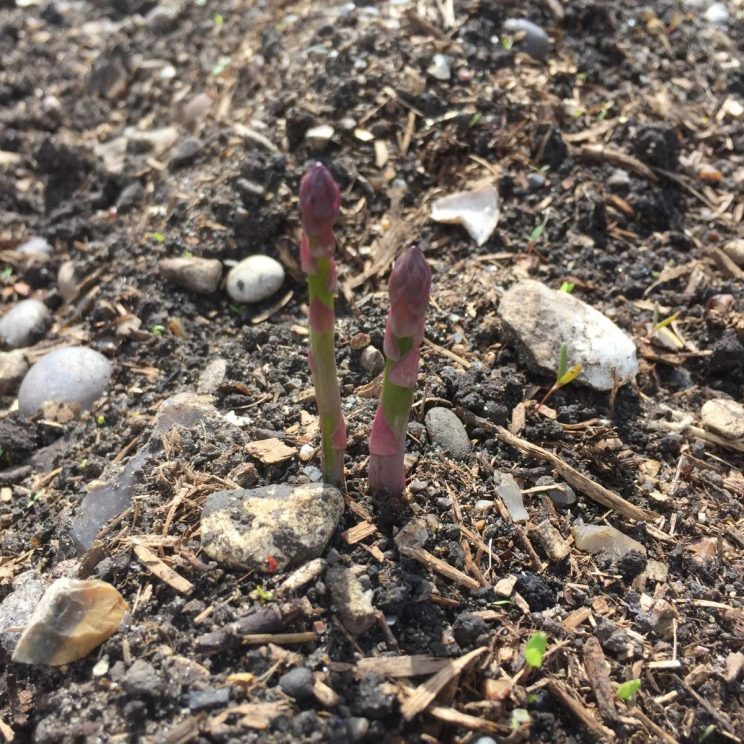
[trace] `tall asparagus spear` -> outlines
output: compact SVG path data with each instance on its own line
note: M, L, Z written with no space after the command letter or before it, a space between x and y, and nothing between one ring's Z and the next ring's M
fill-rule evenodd
M391 273L389 283L390 310L388 315L384 340L384 349L386 360L381 398L372 427L369 443L370 456L368 470L369 486L373 495L397 497L401 495L405 485L404 458L407 427L418 375L419 349L425 331L425 317L429 302L431 273L420 247L414 246L407 250L396 262Z
M303 177L300 188L300 206L303 228L300 251L302 269L307 275L309 295L309 319L310 341L309 363L313 378L320 421L322 445L323 480L340 488L345 488L344 467L344 456L347 438L341 403L335 356L335 328L334 295L336 283L336 269L334 257L335 239L332 228L340 210L340 191L331 174L321 162L315 162Z

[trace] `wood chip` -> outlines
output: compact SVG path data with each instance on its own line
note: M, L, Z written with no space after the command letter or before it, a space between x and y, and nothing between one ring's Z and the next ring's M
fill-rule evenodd
M537 458L551 463L558 473L572 486L603 506L613 509L628 518L638 521L644 521L653 520L659 516L655 513L632 504L620 496L592 480L587 476L574 468L553 453L527 441L513 434L503 427L497 426L494 431L504 442Z
M319 702L326 707L334 707L340 704L341 698L332 688L320 680L316 679L313 685L313 693Z
M246 445L246 449L250 455L258 459L261 463L269 465L278 463L293 457L297 451L296 448L290 447L286 445L278 438L271 438L252 442Z
M604 720L609 723L615 723L618 719L618 715L614 701L614 695L609 675L609 665L606 660L604 654L597 638L593 636L588 636L584 644L583 655L583 661L587 676L594 692L599 710Z
M564 685L556 680L551 679L546 682L546 686L553 696L558 699L569 712L579 720L592 735L596 741L609 742L615 741L615 736L614 732L602 725L583 704L582 702L566 689Z
M342 537L348 545L352 545L362 541L376 532L376 528L374 524L366 521L363 521L341 533Z
M245 635L242 638L243 643L247 645L263 645L271 643L278 645L284 645L314 642L318 641L318 635L314 632L298 632L294 633L279 633L275 634L265 633Z
M364 658L358 661L355 667L355 674L360 677L371 672L384 676L396 678L406 678L424 675L434 674L450 663L450 659L434 657L426 655L406 655L391 657L374 657Z
M582 607L570 613L561 624L564 629L568 631L572 631L575 630L587 620L588 620L592 613L591 609L587 607Z
M410 720L429 706L440 691L472 663L489 651L488 647L481 647L449 663L417 688L413 692L401 705L401 712L405 720Z
M189 594L193 589L193 585L187 580L166 564L152 551L143 545L139 544L134 544L134 552L138 559L152 574L178 592L182 594Z

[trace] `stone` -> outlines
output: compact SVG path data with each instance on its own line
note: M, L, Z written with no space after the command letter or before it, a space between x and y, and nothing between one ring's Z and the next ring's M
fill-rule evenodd
M105 581L59 578L46 591L29 619L13 653L12 660L19 663L61 666L82 658L99 646L115 633L128 609L128 605L119 592Z
M192 712L196 712L225 706L229 703L230 697L230 688L226 687L220 688L212 688L205 690L195 690L190 693L188 702L189 708Z
M644 545L609 525L586 525L581 520L577 520L572 527L576 548L581 551L594 554L602 552L615 559L619 559L631 551L638 551L645 556L647 552Z
M509 18L504 21L503 26L504 30L510 33L523 35L521 39L518 43L518 48L534 58L540 60L544 59L550 51L550 40L546 32L538 25L528 20L524 19Z
M725 3L721 2L715 2L707 8L703 15L706 21L714 25L721 26L728 26L730 18L728 9Z
M31 255L48 255L51 251L51 246L47 240L38 236L33 236L17 246L16 251L22 254Z
M473 613L465 612L459 614L452 626L452 633L456 642L462 647L466 647L475 644L478 639L488 633L488 624L478 615Z
M28 361L23 351L19 349L7 352L0 352L0 395L14 395L18 389L29 367Z
M327 484L318 483L293 486L279 484L249 490L243 489L222 491L208 495L202 511L201 524L202 545L207 555L225 565L235 568L260 570L268 573L296 566L319 557L327 545L341 518L344 508L343 496L338 489Z
M471 444L464 426L454 412L447 408L441 407L434 407L427 412L425 418L425 424L428 436L432 443L446 451L451 458L459 460L465 459L471 451Z
M222 277L223 268L221 262L216 259L208 259L196 257L175 257L161 260L158 265L160 275L171 282L200 295L212 295L217 289Z
M496 472L494 476L496 490L513 521L520 522L529 520L529 515L525 508L521 489L511 474Z
M314 697L313 689L314 681L314 676L311 670L303 667L297 667L284 674L279 678L279 685L283 692L293 698L298 702L305 703L313 701Z
M189 100L182 108L182 119L184 123L191 125L197 124L203 120L214 103L210 95L202 91Z
M139 181L133 181L122 190L119 195L116 202L116 208L118 213L123 214L129 212L135 207L143 202L145 198L145 189Z
M138 658L132 664L126 672L122 680L121 685L130 697L135 698L153 698L157 693L161 686L161 681L160 677L152 664L144 659Z
M339 618L348 632L354 635L358 635L364 632L375 623L376 615L372 602L373 590L365 591L360 582L350 569L338 566L333 566L326 572L326 581Z
M724 438L734 440L744 440L744 406L731 399L721 398L707 401L701 408L701 417L703 425L707 430Z
M547 487L547 495L556 506L563 507L568 507L573 505L577 499L575 492L567 483L557 484L551 476L542 476L536 480L536 487L544 488Z
M735 263L740 266L744 266L744 239L736 239L729 242L723 246L723 250L729 257Z
M448 55L440 54L435 54L430 65L427 69L427 73L437 80L446 81L450 79L451 75L451 59Z
M18 303L0 318L0 337L9 348L15 349L29 346L41 336L50 319L50 312L44 303L35 299L27 299Z
M202 143L198 138L188 137L177 146L170 159L170 167L176 169L187 166L193 162L203 147Z
M529 365L550 376L555 376L558 367L561 344L567 343L569 368L581 363L582 369L577 381L599 390L612 390L615 379L619 383L631 381L639 371L634 342L606 316L567 292L550 289L538 281L526 280L511 287L503 296L499 308L505 330Z
M72 520L71 536L81 554L90 548L97 534L107 521L118 515L130 505L135 482L140 475L151 452L150 445L160 440L161 435L168 433L176 426L191 428L200 423L210 423L214 426L224 429L230 426L210 402L209 398L189 393L180 393L166 400L159 407L151 439L132 456L123 469L106 473L99 483L92 487L84 497Z
M227 277L226 289L229 296L236 302L243 304L252 304L261 302L273 296L282 286L285 276L285 270L279 262L269 256L261 255L253 255L243 260L231 269Z
M376 348L372 346L367 346L362 352L360 362L363 370L372 377L374 377L381 373L384 369L385 361L383 354Z
M84 347L67 347L50 352L33 365L23 380L18 395L19 409L23 415L30 416L39 411L45 402L50 401L88 410L101 396L105 390L112 372L111 363L102 354Z
M9 630L13 628L21 628L25 627L44 594L49 583L41 574L31 569L16 576L12 583L12 590L0 604L0 645L10 654L14 649L21 634L22 630Z
M65 261L60 265L57 276L57 286L65 302L69 302L75 298L78 292L78 282L76 274L76 267L74 261Z
M227 361L222 358L218 358L211 361L200 374L197 384L197 393L202 394L210 394L215 393L224 380L227 372Z

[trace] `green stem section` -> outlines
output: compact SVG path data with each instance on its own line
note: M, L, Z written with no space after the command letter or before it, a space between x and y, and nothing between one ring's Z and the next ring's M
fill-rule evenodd
M334 432L340 429L345 443L345 424L343 418L335 355L335 332L334 299L332 291L328 290L332 259L322 258L315 261L318 269L317 274L308 274L309 301L312 306L313 300L319 300L330 310L333 320L330 330L318 332L310 322L310 343L312 359L311 367L320 422L323 472L324 481L345 490L344 461L345 446L333 448Z
M397 385L389 381L389 374L397 362L386 358L383 386L381 396L381 404L385 420L399 442L405 442L409 418L414 396L415 389Z

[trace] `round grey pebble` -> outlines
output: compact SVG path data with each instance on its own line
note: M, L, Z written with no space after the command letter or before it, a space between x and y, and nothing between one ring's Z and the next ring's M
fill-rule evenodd
M195 138L190 137L186 139L177 147L170 160L170 164L171 168L178 168L186 166L193 162L202 148L202 144L200 140Z
M547 491L547 495L556 506L563 507L567 507L573 505L576 501L576 494L568 484L564 483L559 485L549 476L542 476L536 480L536 486L542 487L551 486L556 486Z
M312 673L309 669L302 667L296 667L280 677L279 682L280 688L288 695L292 697L299 702L306 702L312 700L314 696L313 691L314 677Z
M27 299L18 303L0 319L0 336L10 348L21 348L31 345L43 332L50 318L49 310L41 301L34 299Z
M385 364L385 360L383 354L376 348L372 346L367 346L363 351L361 355L361 367L371 376L375 376L382 372Z
M504 21L503 27L507 32L514 33L523 33L524 37L520 43L520 49L529 55L536 59L542 59L547 55L550 50L550 40L547 34L540 26L525 19L520 19L510 18Z
M449 409L441 407L435 407L428 411L425 418L426 429L431 442L444 450L454 459L463 459L467 457L471 449L471 444L464 426L457 416Z
M285 273L284 269L280 263L271 257L263 255L253 255L243 260L231 269L227 277L226 289L229 296L236 302L243 304L252 304L264 301L276 293L281 287L284 281Z
M136 659L126 673L122 681L122 685L125 691L133 698L154 697L158 691L161 683L159 676L152 664L142 659Z
M46 401L51 401L80 406L84 410L88 410L104 391L109 381L112 370L110 362L100 353L84 347L70 347L52 351L37 362L26 375L21 385L18 395L19 410L24 415L32 415L38 411Z

